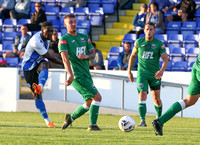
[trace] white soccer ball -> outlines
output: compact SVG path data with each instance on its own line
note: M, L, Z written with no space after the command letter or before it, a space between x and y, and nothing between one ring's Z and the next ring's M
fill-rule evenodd
M123 116L119 121L119 127L122 131L127 132L129 132L133 130L135 126L135 122L133 118L129 116Z

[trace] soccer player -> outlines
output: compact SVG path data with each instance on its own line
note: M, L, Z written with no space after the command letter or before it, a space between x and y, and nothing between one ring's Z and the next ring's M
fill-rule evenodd
M154 37L155 29L155 28L154 24L150 22L151 23L146 23L144 29L145 37L138 39L135 41L133 50L129 60L128 72L128 76L131 82L135 81L134 80L133 75L131 72L131 70L135 62L136 57L138 54L138 62L137 83L137 88L139 95L139 105L138 103L139 109L139 113L141 120L141 124L137 125L142 127L147 126L145 121L146 109L146 102L148 91L148 85L150 86L152 97L155 105L155 109L157 114L157 117L160 117L162 112L162 103L160 97L160 92L161 78L168 64L168 57L163 42L162 42ZM159 62L160 56L163 60L163 63L161 68L159 68Z
M36 33L29 41L26 47L24 57L22 64L22 68L24 72L24 75L25 79L29 86L32 92L35 102L36 107L42 116L44 120L48 127L56 127L48 117L44 102L43 101L41 92L48 78L48 63L45 58L46 58L54 62L59 64L63 64L62 61L57 58L53 56L48 52L50 40L53 32L53 24L50 22L44 22L41 27L41 31Z
M192 79L188 88L187 97L182 100L180 100L171 105L171 106L163 115L158 118L154 120L153 121L152 123L155 130L155 134L158 135L163 135L163 131L162 130L164 123L165 123L169 120L177 113L184 109L193 105L197 102L200 96L200 72L199 74L200 68L200 55L199 55L196 61L193 66L192 71Z
M88 128L88 131L100 131L100 129L97 125L96 123L97 121L99 108L101 100L102 97L94 85L89 70L89 59L94 59L95 55L92 44L89 38L86 34L77 33L76 28L77 24L76 20L75 15L71 14L64 16L64 24L68 31L68 33L61 37L59 41L58 47L64 64L65 69L66 69L68 74L68 78L66 81L66 85L68 86L71 84L82 96L85 101L85 103L77 108L71 115L67 114L65 116L65 120L62 129L66 129L70 124L79 117L86 113L89 109L90 113L90 124Z

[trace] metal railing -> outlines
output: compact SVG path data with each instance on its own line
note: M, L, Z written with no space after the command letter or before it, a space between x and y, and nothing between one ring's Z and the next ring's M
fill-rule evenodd
M98 77L107 78L111 79L122 80L121 93L122 91L121 96L121 109L124 109L124 83L125 81L128 82L130 81L128 77L122 76L113 75L109 74L105 74L99 73L91 72L91 75L94 77ZM182 84L178 84L166 82L162 81L161 84L162 87L166 86L180 88L180 99L183 99L183 89L184 85L186 87L189 85ZM181 117L183 117L183 111L181 111ZM134 78L134 82L136 82L136 78Z

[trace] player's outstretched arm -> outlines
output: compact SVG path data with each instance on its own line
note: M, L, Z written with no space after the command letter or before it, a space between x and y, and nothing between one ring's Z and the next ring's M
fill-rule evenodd
M155 77L157 79L161 79L161 77L162 77L164 72L166 69L168 65L168 57L167 53L165 53L161 55L162 59L163 59L163 63L161 69L160 70L156 72Z
M78 58L81 59L94 59L95 55L95 53L93 49L89 51L89 54L85 55L86 54L82 54L78 55Z
M53 62L59 64L63 65L62 59L61 61L59 58L52 56L47 50L47 54L46 52L43 56Z
M128 77L131 82L135 81L134 80L133 75L131 72L132 68L135 63L136 58L137 56L137 52L134 50L133 50L130 57L128 67Z
M64 66L68 74L68 78L65 83L65 85L69 86L73 81L73 74L70 63L68 57L68 51L62 51L61 54L62 59L64 64Z

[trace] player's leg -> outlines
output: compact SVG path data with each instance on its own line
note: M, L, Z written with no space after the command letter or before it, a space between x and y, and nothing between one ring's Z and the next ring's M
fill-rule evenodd
M152 97L154 102L154 106L156 111L157 117L160 117L162 113L162 102L160 98L160 86L161 85L155 86L152 88L156 90L151 90Z
M38 94L40 94L43 89L44 86L48 78L48 62L46 61L41 61L37 70L38 75L39 73L38 80L38 84L34 83L33 82L33 87L34 91Z
M97 122L99 111L99 109L102 97L101 96L99 92L97 94L96 93L92 99L92 102L90 108L90 124L88 128L88 131L95 130L99 130L101 129L97 126Z
M146 111L147 113L146 106L146 102L148 91L148 83L147 79L146 79L139 77L137 79L137 89L139 93L139 99L138 108L139 114L141 121L139 125L136 125L140 127L147 126L145 121Z

